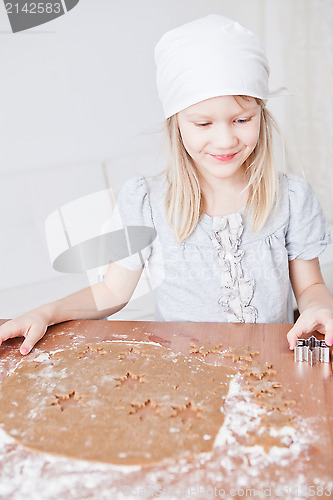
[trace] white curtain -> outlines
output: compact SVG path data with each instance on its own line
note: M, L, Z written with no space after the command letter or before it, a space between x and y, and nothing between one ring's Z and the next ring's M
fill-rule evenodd
M284 59L284 75L288 88L294 92L293 96L285 98L284 125L284 131L288 143L287 170L297 173L303 172L306 178L315 189L329 222L333 227L333 0L278 0L276 4L278 19L271 19L272 23L279 22L281 35ZM292 149L295 154L289 154Z

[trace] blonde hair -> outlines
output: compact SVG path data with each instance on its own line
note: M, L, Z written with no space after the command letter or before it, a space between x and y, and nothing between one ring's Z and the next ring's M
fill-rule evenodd
M166 197L166 215L168 223L174 229L177 241L184 241L195 229L203 213L204 202L196 169L194 162L184 147L178 124L177 115L173 115L165 121L169 140L169 151L166 170L168 185ZM262 229L275 203L278 193L278 178L273 160L272 143L272 133L273 127L278 130L277 126L272 116L266 108L263 100L255 98L256 102L261 106L261 114L259 138L256 147L247 160L245 173L248 177L248 183L249 195L245 209L247 212L251 211L252 219L252 230L257 233ZM246 99L253 99L246 96L234 96L238 103L240 97Z

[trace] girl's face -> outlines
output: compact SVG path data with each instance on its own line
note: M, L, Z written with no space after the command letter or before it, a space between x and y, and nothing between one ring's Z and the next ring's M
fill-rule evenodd
M256 146L259 137L261 108L254 98L237 98L239 104L233 96L221 96L212 98L191 106L178 113L178 123L183 143L188 153L194 161L200 175L210 184L215 183L219 179L226 179L238 181L244 180L245 167L244 163Z

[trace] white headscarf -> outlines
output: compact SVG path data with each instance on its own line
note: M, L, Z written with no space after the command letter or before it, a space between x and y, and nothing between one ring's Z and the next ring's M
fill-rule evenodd
M194 104L213 97L224 95L246 95L263 99L267 99L269 70L268 62L263 47L256 36L237 22L219 15L213 14L178 27L164 34L155 47L155 59L157 67L157 87L166 118Z

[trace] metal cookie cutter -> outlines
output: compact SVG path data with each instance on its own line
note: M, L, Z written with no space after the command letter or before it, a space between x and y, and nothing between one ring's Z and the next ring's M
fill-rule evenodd
M330 357L330 351L329 347L325 343L325 341L316 339L313 335L308 339L298 339L297 344L294 350L294 361L307 361L311 366L318 362L322 362L329 363Z

